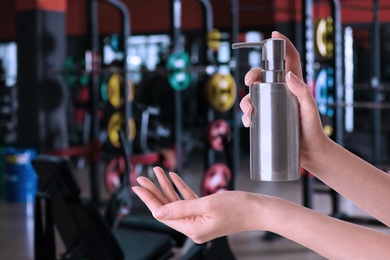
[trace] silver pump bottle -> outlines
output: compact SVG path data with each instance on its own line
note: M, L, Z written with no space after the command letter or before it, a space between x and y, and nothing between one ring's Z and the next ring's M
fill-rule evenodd
M249 43L236 43L232 45L232 49L247 47L263 47L262 58L265 62L265 68L261 73L261 83L254 82L250 87L250 101L253 107L251 116L250 139L250 175L252 180L269 181L288 181L300 179L300 157L299 136L300 132L299 123L299 105L296 97L289 90L285 80L286 72L285 68L286 48L286 44L284 39L272 38L261 42Z

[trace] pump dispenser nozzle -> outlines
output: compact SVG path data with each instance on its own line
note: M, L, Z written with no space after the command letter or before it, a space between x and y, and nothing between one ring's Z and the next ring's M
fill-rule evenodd
M263 49L262 59L265 61L265 70L285 70L285 65L286 53L285 55L286 44L284 39L275 38L271 38L260 42L255 42L235 43L231 45L233 49L239 48L252 47L262 47Z
M265 62L264 70L261 73L261 83L255 81L250 88L250 98L253 108L251 116L250 139L250 163L251 179L255 180L270 181L280 181L295 180L299 178L300 174L300 169L299 160L300 156L299 141L299 107L297 99L289 90L286 84L285 79L286 73L285 68L286 50L286 43L284 39L272 38L259 42L236 43L232 45L232 49L247 47L263 47L262 58Z

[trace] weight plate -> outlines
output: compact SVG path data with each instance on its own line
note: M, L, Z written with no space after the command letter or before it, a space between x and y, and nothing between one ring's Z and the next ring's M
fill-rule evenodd
M230 126L226 120L222 119L218 119L214 121L208 126L207 136L209 145L214 149L218 151L222 151L224 149L223 138L222 140L222 135L227 135L229 140L230 140L230 136L231 130Z
M134 102L135 94L135 85L133 81L129 79L128 78L128 82L127 82L129 89L128 100L132 102L133 100Z
M73 88L87 85L89 82L89 76L82 73L85 68L85 60L81 59L77 61L71 56L68 56L65 60L62 66L62 72L63 78L68 87Z
M219 163L216 164L212 165L207 171L203 179L201 188L202 190L202 196L205 196L228 190L230 179L231 181L231 171L226 165Z
M120 160L120 158L113 158L107 165L105 172L105 185L107 189L107 190L110 194L114 193L122 184L121 185L123 175L125 172L125 167L124 160Z
M168 58L166 67L168 76L168 80L171 86L176 90L180 91L185 89L189 87L191 81L190 74L184 70L190 66L190 58L188 54L186 52L182 51L177 51L173 53L172 53L169 58Z
M318 55L324 58L332 58L333 56L333 50L334 46L333 41L333 31L334 33L333 25L333 21L332 17L327 17L329 18L323 18L316 21L315 26L315 50Z
M329 125L325 125L323 128L324 131L328 137L332 136L333 134L333 128Z
M123 100L121 97L121 85L122 85L121 81L123 81L122 77L120 74L116 73L112 75L108 81L107 86L107 96L109 101L114 108L118 108L123 104Z
M333 68L329 67L331 68L326 69L322 69L319 73L316 79L315 88L315 99L318 105L318 109L321 115L332 117L333 117L334 113L334 109L330 107L327 106L327 104L333 104L334 102L333 93L332 95L334 85Z
M109 120L107 128L108 136L110 143L115 147L120 149L121 145L118 132L121 127L123 126L125 119L122 112L117 112L113 114ZM135 120L132 118L128 121L129 133L128 139L132 141L134 140L136 133L136 127Z
M108 101L107 86L107 82L104 82L104 80L101 84L101 96L103 101L106 102Z
M234 79L232 75L228 74L216 73L207 84L207 88L206 92L208 101L212 108L219 112L225 112L231 109L235 103L237 92L236 84Z
M217 51L219 48L220 47L222 34L221 33L218 29L212 29L207 33L207 37L206 41L208 48L209 48L213 51Z

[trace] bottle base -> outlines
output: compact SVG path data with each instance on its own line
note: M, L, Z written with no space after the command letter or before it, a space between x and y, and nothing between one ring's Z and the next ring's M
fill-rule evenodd
M300 177L300 171L296 171L298 172L294 172L284 173L286 172L280 173L270 173L272 174L267 173L267 174L259 172L252 172L250 178L252 179L250 180L263 181L294 181L299 179Z

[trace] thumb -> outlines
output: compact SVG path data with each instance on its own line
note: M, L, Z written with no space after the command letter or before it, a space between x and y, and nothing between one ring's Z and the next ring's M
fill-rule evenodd
M199 215L201 212L201 204L200 206L197 199L194 200L181 200L170 203L160 207L153 212L152 211L153 216L157 219L162 219L166 220L171 219L176 219L189 217Z

